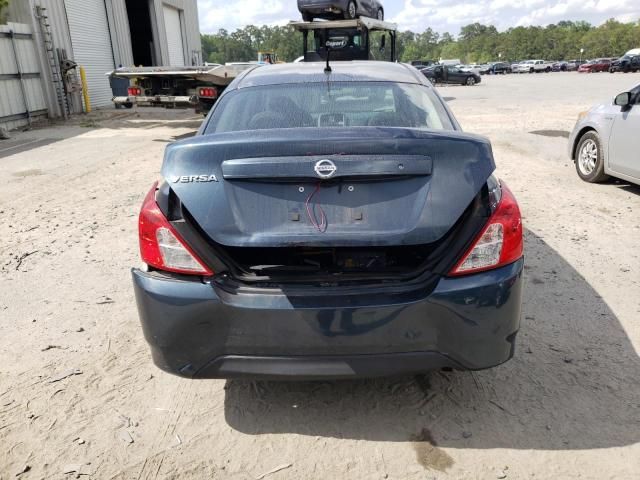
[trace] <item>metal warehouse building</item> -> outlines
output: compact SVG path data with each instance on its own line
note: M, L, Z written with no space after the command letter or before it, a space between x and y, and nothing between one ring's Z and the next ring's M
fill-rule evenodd
M164 65L178 66L202 64L201 43L198 21L197 0L11 0L8 11L9 22L28 24L31 28L33 41L39 60L43 94L50 117L61 116L63 108L67 108L57 93L57 78L53 58L58 58L59 51L64 51L67 57L86 69L88 88L92 106L110 106L112 95L109 79L105 74L120 66L141 65L145 66ZM78 111L83 107L80 100L72 102L72 111Z

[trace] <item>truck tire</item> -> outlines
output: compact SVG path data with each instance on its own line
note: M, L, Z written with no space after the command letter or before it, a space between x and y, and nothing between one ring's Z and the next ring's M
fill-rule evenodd
M314 18L314 17L312 14L308 13L303 13L302 16L303 21L308 22L312 22Z
M550 67L546 67L545 72L548 73L552 70L551 69Z
M530 74L534 73L534 68L531 67L529 71Z

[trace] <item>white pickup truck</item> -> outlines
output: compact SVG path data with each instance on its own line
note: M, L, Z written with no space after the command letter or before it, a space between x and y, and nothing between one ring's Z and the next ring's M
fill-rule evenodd
M526 60L528 61L521 62L517 64L512 67L512 73L526 73L549 72L552 70L552 62L541 60Z

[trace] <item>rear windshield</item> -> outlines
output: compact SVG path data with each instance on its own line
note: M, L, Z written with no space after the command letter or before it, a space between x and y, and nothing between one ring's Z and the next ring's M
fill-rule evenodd
M440 99L427 87L422 85L386 82L320 82L250 87L236 90L224 96L216 107L206 130L208 134L212 133L267 129L329 127L333 128L372 126L399 127L429 130L450 130L454 128Z

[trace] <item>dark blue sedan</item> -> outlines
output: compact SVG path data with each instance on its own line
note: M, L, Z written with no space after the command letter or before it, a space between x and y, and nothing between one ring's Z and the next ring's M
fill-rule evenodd
M216 103L197 136L168 146L162 168L163 182L152 187L143 203L139 221L139 240L144 269L133 269L133 282L142 326L156 365L170 373L193 378L250 377L312 379L416 373L444 367L476 370L495 366L511 359L520 322L523 262L523 232L519 207L509 188L493 176L495 165L489 140L462 132L450 109L424 76L412 67L391 62L335 62L327 74L322 63L286 64L254 67L235 79Z
M315 18L334 19L339 18L352 19L363 16L384 20L384 9L381 3L377 0L298 0L298 8L302 15L304 21L311 21Z

